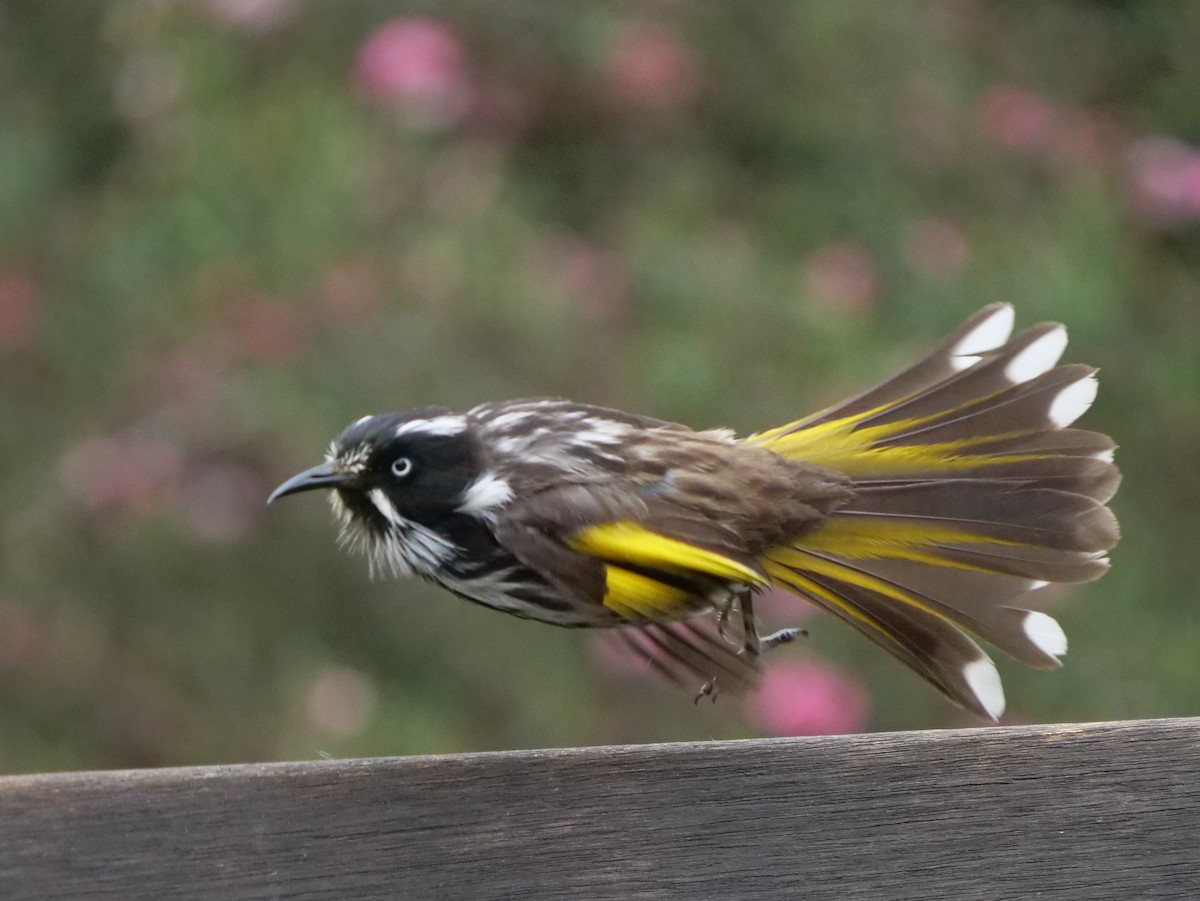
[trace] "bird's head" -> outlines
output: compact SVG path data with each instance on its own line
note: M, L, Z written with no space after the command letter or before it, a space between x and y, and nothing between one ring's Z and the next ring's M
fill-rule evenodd
M331 445L324 463L301 472L276 488L268 502L303 491L328 488L334 512L342 528L342 542L368 555L374 567L400 573L429 571L438 563L439 524L461 508L469 489L482 473L480 447L466 417L441 408L428 408L411 412L363 417L348 427Z

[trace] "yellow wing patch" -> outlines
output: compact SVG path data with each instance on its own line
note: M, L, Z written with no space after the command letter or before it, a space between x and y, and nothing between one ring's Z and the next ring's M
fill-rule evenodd
M865 412L808 427L793 423L749 437L745 443L763 447L782 456L836 469L853 477L864 477L882 474L901 475L931 470L966 469L1041 459L1051 456L1046 454L971 454L971 448L1007 438L1016 437L1016 433L983 435L949 441L912 445L888 445L884 442L911 429L930 425L945 416L944 412L922 417L904 419L882 425L860 427L861 423L894 405L888 404Z
M667 585L652 578L610 564L605 566L606 584L603 604L627 620L659 620L670 611L687 606L691 596L683 590Z
M901 523L863 518L840 517L836 515L797 540L800 549L830 553L846 559L901 559L947 567L988 571L984 568L955 561L940 554L942 544L983 545L1014 547L1030 547L1024 543L983 535L960 528L923 523Z
M611 561L684 573L698 573L724 580L758 586L766 584L767 580L758 571L724 555L655 533L633 522L621 521L591 526L584 529L567 542L568 546L577 551Z
M813 596L843 611L851 618L859 621L895 640L889 631L876 620L821 586L789 567L768 558L764 563L764 567L774 580L782 586Z
M792 570L804 570L810 573L839 580L899 602L912 606L937 616L944 615L937 610L898 586L867 573L861 572L839 562L818 557L795 548L776 547L768 551L764 556L774 564L782 564ZM769 568L773 575L777 575L777 569Z

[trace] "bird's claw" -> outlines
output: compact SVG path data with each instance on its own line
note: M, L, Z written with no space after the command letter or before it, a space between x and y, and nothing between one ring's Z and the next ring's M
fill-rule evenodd
M759 654L777 646L787 644L792 642L799 637L807 637L808 634L806 630L795 628L784 628L760 639Z
M701 700L708 697L715 704L719 691L717 679L715 676L703 684L700 689L694 700L694 704L698 705Z

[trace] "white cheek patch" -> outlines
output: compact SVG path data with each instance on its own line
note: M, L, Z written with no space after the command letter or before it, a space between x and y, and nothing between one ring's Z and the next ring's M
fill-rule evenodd
M341 526L339 542L353 552L365 554L373 576L387 574L395 576L407 576L415 573L429 577L434 576L460 549L434 530L403 517L382 489L373 489L366 496L392 528L382 533L367 527L359 520L352 516L340 500L334 502L334 513Z
M395 437L417 434L436 436L452 436L460 434L468 429L467 418L461 415L446 415L427 419L417 419L406 422L397 427L394 433Z
M493 510L506 504L513 499L514 495L510 483L491 472L486 472L468 486L464 492L462 502L458 508L460 512L477 515Z

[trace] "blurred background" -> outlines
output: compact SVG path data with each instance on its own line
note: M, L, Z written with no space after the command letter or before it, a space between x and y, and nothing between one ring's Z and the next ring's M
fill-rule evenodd
M774 655L760 695L708 705L652 680L592 636L502 617L415 582L370 582L363 561L339 554L325 503L313 495L266 509L270 488L318 459L341 427L366 412L554 394L702 425L753 431L795 418L896 369L985 302L1013 301L1022 324L1053 318L1071 326L1070 359L1102 366L1102 394L1086 423L1117 436L1126 482L1115 503L1126 536L1104 581L1060 593L1055 611L1072 639L1065 669L1035 673L1002 659L1011 723L1200 713L1200 462L1200 4L1108 0L871 2L405 3L374 0L0 0L0 771L15 772L954 726L973 722L883 653L797 601L774 604L778 624L804 623L812 637Z

